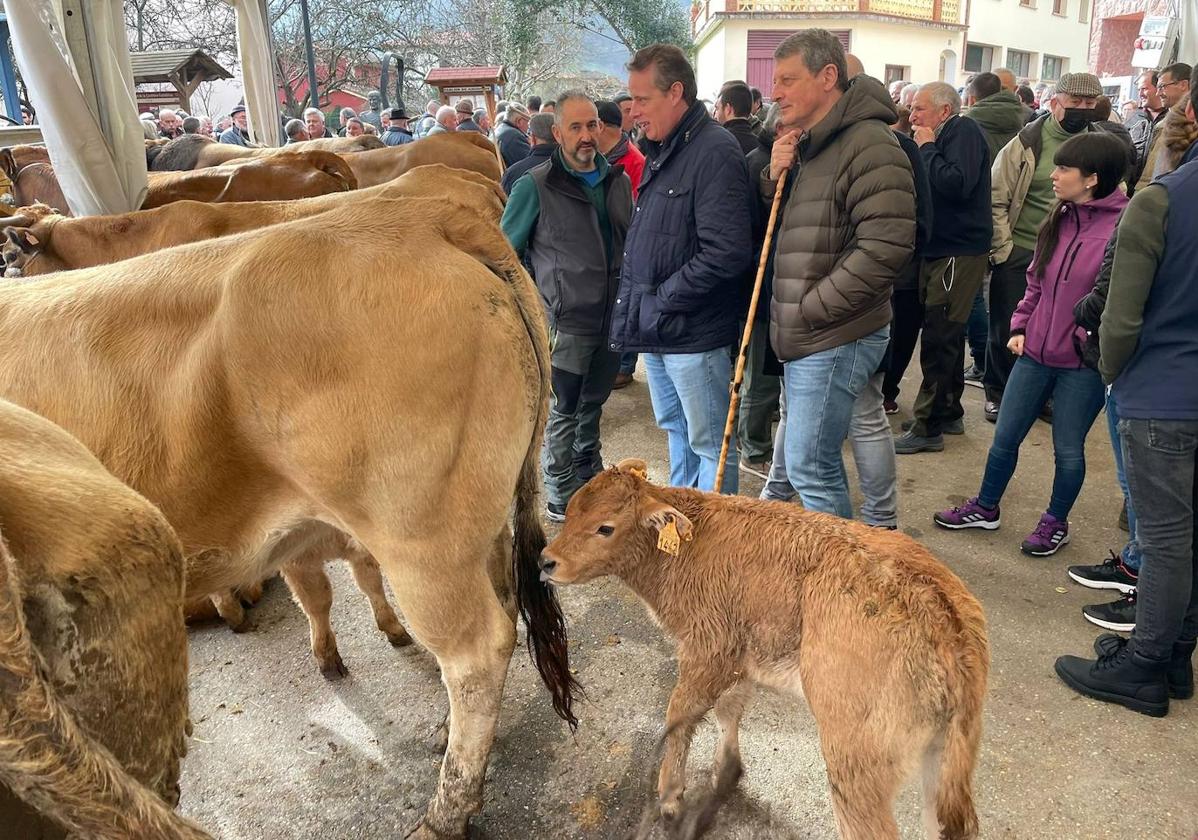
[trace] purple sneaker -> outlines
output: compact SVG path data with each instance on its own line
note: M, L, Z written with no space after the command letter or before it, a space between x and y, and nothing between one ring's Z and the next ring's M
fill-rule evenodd
M933 517L935 524L947 529L958 530L970 528L980 528L988 530L998 529L1000 525L1000 511L998 506L988 509L980 505L978 498L974 497L958 507L936 513Z
M1046 512L1041 518L1037 527L1021 545L1021 550L1026 554L1039 557L1053 555L1062 547L1069 542L1069 525L1067 521L1060 520Z

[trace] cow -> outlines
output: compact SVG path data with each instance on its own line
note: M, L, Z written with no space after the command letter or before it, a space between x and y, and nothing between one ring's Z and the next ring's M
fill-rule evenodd
M498 182L502 173L492 144L476 132L453 132L433 135L417 142L346 156L345 160L356 176L360 188L375 186L389 181L418 166L435 163L443 163L459 168L473 170Z
M299 151L325 151L341 154L348 154L386 147L379 138L365 135L354 138L325 138L279 147L245 147L229 144L222 144L204 135L183 135L170 141L159 149L147 151L147 165L153 171L179 171L210 167L228 163L235 160L266 157L282 153L290 154Z
M275 155L191 171L150 173L148 193L140 209L152 209L175 201L189 200L215 203L298 199L357 189L358 184L355 175L339 155L324 151L307 151L284 155Z
M24 166L11 178L14 204L19 207L39 203L47 205L63 215L72 215L69 206L59 184L51 163L35 162Z
M319 523L346 533L379 561L415 638L436 657L449 697L449 736L438 788L412 837L465 838L469 816L481 807L484 775L520 613L528 629L529 649L559 715L576 726L564 620L552 590L538 580L537 562L545 541L537 506L538 456L550 389L547 328L539 294L500 230L480 206L471 212L439 200L370 197L315 216L96 267L0 286L0 394L73 432L116 475L160 508L184 545L188 596L217 592L263 578L286 563L295 530Z
M982 607L954 574L911 537L786 504L652 485L643 462L631 458L595 477L571 499L560 535L543 551L542 579L562 587L613 574L631 587L678 646L679 676L668 705L666 748L657 784L662 814L670 820L681 814L688 748L697 720L713 707L721 733L714 776L725 777L729 760L739 769L738 729L740 718L757 684L807 699L819 730L840 836L846 840L898 840L892 807L896 793L913 767L922 769L925 826L929 840L969 840L979 833L971 784L979 747L989 656Z
M375 196L436 198L449 203L478 208L488 220L499 220L507 196L496 182L474 172L436 164L414 168L391 182L347 195L336 193L320 197L291 201L211 204L183 201L152 209L111 216L66 218L43 206L22 207L0 223L4 236L3 256L6 276L34 276L51 272L105 264L162 249L322 213L348 201L356 201Z
M41 145L17 145L0 149L0 169L10 181L15 181L16 174L27 165L34 163L50 163L48 149Z
M188 731L187 643L182 618L184 567L178 540L162 514L145 499L115 479L81 443L51 422L8 402L0 401L0 668L0 824L6 837L60 837L63 829L78 837L116 838L142 837L199 839L209 836L171 811L179 798L178 779Z

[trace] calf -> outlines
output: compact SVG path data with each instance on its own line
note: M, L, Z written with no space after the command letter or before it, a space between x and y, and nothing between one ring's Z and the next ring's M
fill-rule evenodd
M438 163L457 168L472 170L496 181L500 179L501 173L493 144L476 132L455 132L430 136L418 142L346 156L345 160L356 175L360 189L388 182L419 166Z
M738 724L756 684L806 697L819 728L839 834L846 840L882 840L899 836L891 805L897 791L914 766L922 769L925 826L930 840L968 840L979 832L972 793L989 659L983 610L957 577L910 537L788 505L651 485L645 478L644 462L628 460L596 477L572 498L561 534L542 553L542 579L563 586L615 574L637 593L678 646L679 677L668 704L667 743L657 785L663 814L670 820L680 813L689 743L697 720L714 706L721 733L715 776L727 777L729 761L739 768Z
M315 150L268 156L190 171L150 173L148 177L149 189L140 209L150 209L181 200L191 200L217 203L300 199L353 190L359 186L356 177L340 156L331 152Z

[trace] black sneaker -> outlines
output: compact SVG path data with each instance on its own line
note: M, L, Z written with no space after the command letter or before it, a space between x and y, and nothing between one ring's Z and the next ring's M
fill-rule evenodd
M1073 656L1060 656L1055 663L1055 672L1072 689L1085 696L1102 701L1116 703L1132 710L1156 717L1163 717L1168 713L1169 697L1166 673L1168 663L1151 661L1141 656L1134 650L1134 642L1129 642L1110 655L1100 655L1096 661Z
M1130 632L1134 630L1136 615L1136 591L1133 589L1116 601L1102 604L1085 606L1082 611L1085 618L1092 623L1105 629L1121 632Z
M984 416L987 421L993 423L997 422L998 415L1000 406L1000 402L987 400L984 404Z
M546 505L546 517L549 521L559 523L565 521L566 515L566 506L548 502Z
M944 425L942 429L942 434L957 435L964 435L965 431L964 427L963 418L958 418ZM901 429L905 432L912 430L916 422L916 419L908 419L901 422Z
M1127 593L1134 590L1137 584L1138 577L1128 569L1120 558L1112 552L1107 560L1100 565L1074 565L1068 567L1067 572L1070 578L1081 585L1094 589L1107 589Z
M1196 645L1194 641L1188 642L1176 642L1173 647L1167 678L1170 697L1184 700L1192 698L1194 694L1194 680L1192 660ZM1107 656L1115 654L1128 643L1128 639L1112 633L1099 635L1094 643L1094 650L1097 656Z
M984 373L975 363L969 368L964 371L964 384L980 388L983 387L982 380Z

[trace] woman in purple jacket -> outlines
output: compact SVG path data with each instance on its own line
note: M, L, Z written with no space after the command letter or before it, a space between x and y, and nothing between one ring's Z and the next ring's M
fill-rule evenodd
M1117 188L1127 169L1127 146L1112 135L1097 132L1076 136L1064 142L1054 154L1053 190L1058 200L1041 226L1033 260L1027 274L1027 290L1012 319L1009 348L1018 357L1005 391L979 494L961 506L934 514L936 525L955 530L971 528L996 529L1000 526L999 502L1016 468L1019 448L1049 398L1053 400L1053 439L1055 471L1051 500L1037 527L1020 548L1031 556L1051 556L1069 541L1068 515L1081 489L1085 476L1084 439L1104 404L1104 388L1097 372L1084 365L1076 348L1085 342L1075 342L1074 305L1094 287L1105 248L1129 199Z

